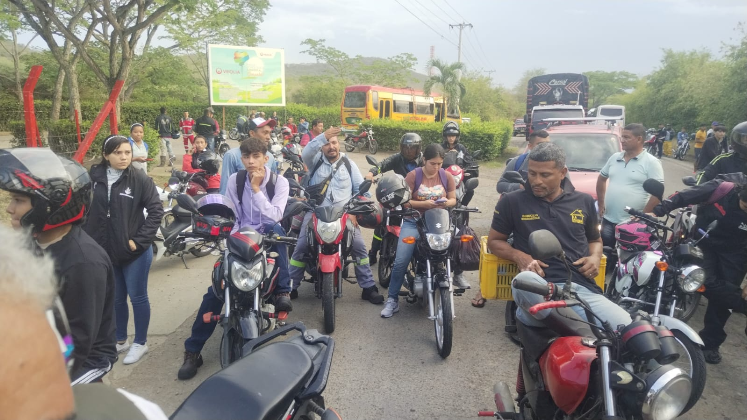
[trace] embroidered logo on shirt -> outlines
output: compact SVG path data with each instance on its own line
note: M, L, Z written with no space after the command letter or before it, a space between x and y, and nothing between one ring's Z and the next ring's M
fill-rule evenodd
M743 222L742 222L739 227L740 230L744 230L747 231L747 224L746 224Z
M134 198L131 194L131 189L128 187L124 190L125 191L120 193L121 196L125 196L129 198Z
M524 214L521 216L521 220L524 221L540 220L540 216L537 214Z
M582 210L578 209L576 209L570 214L573 223L582 224L584 224L584 220L585 216Z

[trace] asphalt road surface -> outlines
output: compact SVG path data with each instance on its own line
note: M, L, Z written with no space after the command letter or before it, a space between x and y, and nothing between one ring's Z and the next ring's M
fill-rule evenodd
M379 314L382 307L361 300L359 286L344 283L342 298L337 301L337 328L333 335L336 345L332 369L324 396L328 406L335 407L345 419L475 419L477 410L494 410L492 387L497 380L515 384L519 348L503 333L505 301L489 301L483 309L472 308L470 301L478 284L478 271L466 275L474 289L455 299L454 345L451 356L443 361L436 352L434 326L419 303L411 305L400 299L400 312L390 319L382 319ZM113 385L143 396L159 404L167 414L173 412L197 385L219 369L218 353L221 331L219 327L202 351L205 363L191 381L178 381L176 376L183 359L183 342L187 338L202 296L209 286L211 269L216 257L197 258L186 256L190 268L186 270L178 257L169 257L153 263L149 281L149 290L152 312L148 344L151 351L136 365L125 366L119 361L106 379ZM729 337L722 347L723 363L709 366L707 385L703 397L685 419L734 419L747 418L744 400L747 379L744 353L747 342L744 332L745 317L735 314L728 324ZM495 185L503 166L492 164L481 167L481 182L472 204L483 211L471 217L471 225L479 235L487 235L496 199ZM310 283L303 283L288 321L302 321L310 328L322 328L321 301L315 298ZM691 164L664 158L667 195L683 187L679 178L691 174ZM368 169L363 152L348 153L364 172ZM702 327L703 305L690 323L697 331ZM369 244L373 232L363 230ZM523 136L511 142L520 146L524 140ZM381 160L387 154L380 152L375 156ZM134 333L131 320L130 335Z

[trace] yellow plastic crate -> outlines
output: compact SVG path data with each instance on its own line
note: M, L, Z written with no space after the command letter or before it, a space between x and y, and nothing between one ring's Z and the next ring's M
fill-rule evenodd
M479 271L481 292L484 299L513 300L511 286L511 281L519 272L516 264L511 261L497 257L491 253L487 246L487 236L481 236L481 250ZM597 285L604 290L606 265L606 257L603 257L600 266L599 274L595 279Z

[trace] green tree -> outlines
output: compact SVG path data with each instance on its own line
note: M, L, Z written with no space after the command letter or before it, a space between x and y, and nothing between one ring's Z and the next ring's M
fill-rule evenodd
M352 78L358 64L358 60L349 56L344 52L333 47L327 46L325 38L316 40L308 38L300 43L308 48L300 53L307 54L315 58L318 63L325 63L333 69L337 77L347 84Z
M428 67L436 69L438 74L432 76L425 81L423 88L426 95L430 95L434 87L439 87L444 94L444 107L447 111L447 116L455 111L460 100L464 97L467 92L464 84L460 80L460 75L465 69L465 64L458 62L449 64L439 59L433 59L428 62Z
M367 65L363 64L362 58L356 57L356 63L353 79L354 83L378 85L392 87L405 87L409 85L412 80L410 73L417 63L417 59L412 53L402 53L384 60L380 59L375 59L371 64Z
M288 81L288 96L291 102L298 103L320 108L331 106L340 105L345 85L343 81L336 77L329 75L325 76L304 76Z
M36 38L37 34L34 34L30 40L24 45L20 45L18 41L19 35L29 29L23 25L20 13L16 8L6 0L0 1L0 46L10 57L13 63L13 69L14 77L12 78L2 75L14 83L14 93L20 102L23 100L23 96L21 80L21 74L22 70L20 58L26 51L30 43Z
M589 95L590 107L594 107L605 104L608 99L612 96L622 94L634 88L639 78L635 74L625 71L616 71L612 72L598 71L583 72L589 78Z
M479 72L469 72L463 76L461 80L466 89L466 94L459 103L461 111L465 113L477 114L482 121L491 121L501 118L511 118L516 116L516 108L513 103L513 99L512 94L502 87L493 87L491 79L487 76Z

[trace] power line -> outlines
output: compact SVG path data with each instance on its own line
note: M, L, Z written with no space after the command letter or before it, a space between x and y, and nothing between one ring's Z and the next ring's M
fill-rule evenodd
M478 47L479 47L481 52L486 59L487 60L488 58L486 54L485 54L483 49L481 45L479 36L475 35L477 43L478 43Z
M469 45L474 53L474 55L478 58L481 63L485 65L485 67L490 68L491 68L490 63L483 58L478 54L477 50L471 42L470 38L469 38L468 34L466 34L466 38Z
M454 8L447 2L449 1L444 0L444 1L447 5L448 6L464 21L468 20L466 19Z
M397 0L393 0L397 3L422 23L430 29L444 40L457 47L458 47L458 45L437 31L421 19L401 3Z
M431 0L433 4L447 16L447 17L451 18L450 14L447 12L437 4L435 0Z
M446 21L439 16L434 13L433 11L422 4L417 0L413 0L424 9L429 12L438 19L448 25L450 23Z

